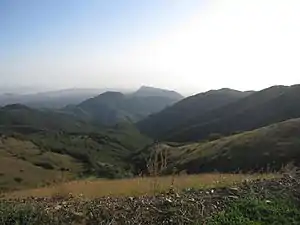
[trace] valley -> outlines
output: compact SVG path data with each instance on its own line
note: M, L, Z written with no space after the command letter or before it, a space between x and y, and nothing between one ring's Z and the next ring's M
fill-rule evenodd
M0 225L300 225L300 50L300 0L219 1L197 0L83 0L79 1L69 0L0 0Z
M258 92L241 92L229 89L214 90L179 100L182 96L171 91L147 87L143 87L129 96L115 92L108 92L84 101L74 108L51 109L33 108L20 104L8 105L0 108L1 146L1 157L2 165L14 164L15 172L2 172L0 179L2 184L0 188L4 190L9 189L31 188L36 186L89 177L108 178L112 179L133 177L141 175L166 175L176 173L198 174L217 171L221 173L251 172L268 171L277 172L288 164L299 165L300 155L299 150L300 120L296 117L300 116L300 109L296 103L300 95L299 84L290 87L278 86L268 88ZM165 105L161 112L155 113L161 106L159 98L165 98L169 95L178 101L169 106ZM133 117L138 114L141 110L152 114L136 123L125 116ZM156 171L149 171L149 166L156 164ZM33 175L28 180L28 174L34 174L35 170L37 175ZM155 104L151 104L150 98L154 98Z
M300 109L297 104L300 94L299 84L290 87L278 86L272 87L256 92L241 92L230 89L213 90L182 99L174 92L154 88L144 87L130 95L116 92L107 92L85 100L77 105L71 105L61 108L33 108L19 103L3 106L0 110L0 187L2 198L14 201L18 199L43 198L52 201L57 198L73 201L67 198L95 199L112 197L119 198L137 198L171 192L180 194L189 189L197 191L202 190L228 188L262 180L279 180L288 170L288 174L293 173L300 164Z

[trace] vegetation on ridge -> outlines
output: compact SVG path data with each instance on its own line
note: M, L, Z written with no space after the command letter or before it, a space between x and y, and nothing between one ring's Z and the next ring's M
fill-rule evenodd
M113 178L132 177L133 171L130 165L127 161L130 154L138 149L143 148L151 140L139 133L134 127L127 124L119 124L113 129L107 129L100 132L90 133L78 132L70 133L59 131L51 131L38 132L27 134L9 134L3 135L0 139L0 160L1 164L0 187L3 189L15 189L32 187L70 180L90 176ZM9 164L14 165L12 169ZM18 181L14 181L15 177Z
M106 125L107 126L114 125L120 122L135 122L140 120L150 115L150 114L158 112L169 106L182 99L181 95L175 92L162 89L153 88L149 87L142 87L137 91L130 94L124 94L120 92L107 92L86 100L76 106L70 107L65 108L66 111L87 120L95 122L98 124Z
M182 144L178 145L170 143L160 143L148 146L136 153L132 157L132 162L136 165L136 169L146 170L147 161L150 155L154 152L162 152L167 155L168 165L164 172L169 173L184 171L188 173L199 173L216 171L223 172L234 172L273 171L277 171L284 166L290 163L294 163L296 165L300 165L300 119L293 119L287 121L275 124L255 130L242 133L226 137L221 137L217 140L186 144Z
M228 104L244 97L248 96L252 92L242 92L234 90L228 89L221 89L219 90L212 90L204 93L200 93L196 95L188 97L169 107L138 122L137 125L142 132L154 138L161 138L166 136L175 129L179 126L187 122L192 119L201 115L213 109L215 109Z
M165 139L178 142L202 140L207 138L212 134L216 133L224 135L230 135L239 132L248 131L272 124L284 121L290 119L300 117L300 84L287 87L283 86L274 86L252 94L245 98L208 112L192 119L173 130L165 136Z

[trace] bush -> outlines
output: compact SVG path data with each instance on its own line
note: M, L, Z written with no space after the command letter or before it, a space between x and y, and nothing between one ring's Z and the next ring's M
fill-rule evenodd
M15 177L14 179L17 183L21 183L23 180L23 179L19 177Z
M54 170L54 166L48 162L37 162L33 164L39 167L41 167L47 170Z
M293 202L289 200L279 199L278 197L274 197L269 200L264 200L252 197L248 197L250 198L241 199L229 205L229 207L223 212L211 218L207 224L208 225L296 225L300 224L300 208Z
M218 139L222 138L222 134L216 133L211 133L208 138L209 141L219 140Z
M17 205L8 203L2 203L4 202L0 203L0 224L11 225L27 225L54 224L58 224L46 214L44 210L41 208L34 207L28 204L21 204Z

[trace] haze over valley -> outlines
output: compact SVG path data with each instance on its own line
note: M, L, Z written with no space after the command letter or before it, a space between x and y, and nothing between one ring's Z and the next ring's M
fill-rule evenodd
M135 0L98 1L47 0L43 1L31 0L18 1L2 0L0 4L0 211L0 225L59 225L70 224L83 225L110 224L231 225L300 224L299 198L300 194L300 56L300 0L228 0L224 1L194 0L139 1Z

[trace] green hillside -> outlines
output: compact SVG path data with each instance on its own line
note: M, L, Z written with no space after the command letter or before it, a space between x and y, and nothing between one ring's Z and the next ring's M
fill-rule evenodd
M134 152L142 148L151 142L150 139L140 134L140 132L134 127L128 124L118 124L114 128L104 129L96 133L72 133L50 132L45 132L37 133L25 137L30 140L38 146L49 151L58 153L68 155L85 164L85 175L87 176L92 175L102 177L114 178L119 177L130 176L131 172L131 166L127 161L129 156Z
M156 150L165 154L164 160L169 164L163 173L170 173L184 171L191 173L209 172L217 170L222 172L251 171L265 170L269 168L277 170L287 163L294 162L296 166L300 164L300 155L298 150L300 146L300 119L289 118L300 118L300 84L290 87L278 86L269 88L259 92L242 92L226 89L211 91L188 98L145 120L137 125L154 120L152 132L157 131L157 136L167 137L168 142L159 143L144 135L129 120L135 120L135 116L148 112L157 106L162 97L153 96L141 97L114 92L108 92L84 102L75 111L41 110L33 109L20 104L10 105L0 108L0 128L1 133L0 160L4 171L0 177L0 187L6 189L31 187L35 185L43 185L47 184L44 177L52 184L60 179L74 179L92 176L110 178L120 178L133 176L147 171L147 164L154 159ZM98 126L105 120L111 126ZM14 169L9 172L8 164L14 165ZM163 155L159 155L156 159L160 159ZM28 174L34 174L31 179ZM195 111L191 110L193 104Z
M214 90L199 94L186 98L179 102L155 114L151 115L138 123L137 125L142 132L155 138L159 138L167 136L169 132L173 132L175 128L181 125L186 123L191 120L200 116L211 110L218 108L240 99L249 95L252 92L242 92L234 90L228 89L222 89L218 90Z
M185 123L175 128L167 134L164 138L165 139L173 141L193 141L206 139L211 135L215 134L228 135L243 131L251 130L274 123L294 118L300 117L300 84L288 87L282 86L276 86L254 93L249 96L227 105L213 110L211 110L204 114L193 118Z
M290 163L300 166L300 119L293 119L255 130L242 133L218 139L219 140L180 145L164 143L153 145L134 155L133 159L137 164L139 168L143 168L143 162L145 163L149 157L150 153L154 151L163 152L167 155L168 163L168 168L166 172L171 173L175 169L178 171L185 171L188 173L195 173L219 171L222 172L237 172L242 171L246 172L266 170L269 169L274 170L278 170L283 166Z
M57 111L33 109L23 105L17 104L12 105L8 105L4 107L0 108L0 132L17 131L17 132L26 133L41 131L50 130L58 130L74 132L77 131L94 131L98 129L98 128L72 115Z
M55 111L32 109L22 105L10 105L0 109L0 126L1 130L0 141L0 189L16 189L51 184L55 182L89 176L112 178L121 177L127 177L132 175L132 166L127 162L129 155L150 143L150 139L144 136L130 123L122 123L110 128L97 127L94 124L83 121L72 115ZM14 166L11 169L9 165Z
M51 152L38 146L27 140L6 136L0 136L0 192L4 190L12 190L25 188L29 188L51 184L71 179L74 179L84 172L84 164L68 155Z
M146 117L153 113L157 112L176 102L178 100L175 98L171 98L164 96L158 96L153 94L153 96L146 96L151 93L145 93L143 96L140 92L128 95L123 94L119 92L107 92L93 98L87 100L76 106L66 108L67 111L72 113L75 115L87 120L96 122L96 123L108 126L113 125L119 122L135 122Z
M142 148L152 141L138 132L133 126L125 124L121 124L112 129L107 129L97 133L71 133L56 131L44 131L27 134L18 134L2 135L0 139L0 189L8 190L32 187L36 187L40 185L45 185L72 179L76 179L91 176L107 178L119 178L128 177L133 175L133 168L129 162L129 156L134 152Z

